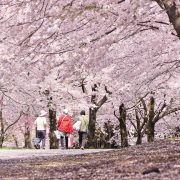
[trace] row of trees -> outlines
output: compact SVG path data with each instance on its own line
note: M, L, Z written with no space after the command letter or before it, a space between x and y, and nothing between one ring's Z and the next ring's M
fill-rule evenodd
M129 132L130 130L128 124L130 124L133 126L136 137L137 137L136 144L140 144L142 143L142 139L145 134L147 135L147 141L150 142L154 141L155 137L155 127L157 123L158 122L163 119L166 118L174 113L178 112L180 110L180 106L178 104L178 106L174 104L174 99L173 101L172 97L168 103L165 97L163 98L163 102L157 102L155 101L156 97L157 96L152 94L154 93L147 93L144 97L140 97L138 101L131 107L126 107L122 102L119 106L118 111L114 110L114 115L118 120L119 123L118 128L120 131L121 143L121 147L126 147L129 145L128 142ZM92 146L96 144L97 144L97 138L95 135L96 114L98 109L109 99L105 96L98 102L102 105L98 107L96 103L96 108L94 108L94 114L92 114L92 110L90 107L90 124L89 129L90 133L89 138L89 145ZM130 123L127 122L129 121Z
M1 32L0 39L1 56L0 73L0 89L4 104L1 106L3 117L6 126L13 123L21 112L30 116L35 116L41 108L46 108L50 101L54 104L50 112L50 119L54 119L64 106L76 111L85 107L90 116L90 140L91 144L95 144L95 130L96 122L103 124L103 120L111 119L114 124L116 120L120 121L121 129L125 128L125 123L123 126L123 119L129 120L137 130L139 138L146 132L151 120L155 118L155 123L170 113L166 113L162 115L165 111L173 111L176 107L178 111L179 93L178 89L179 67L179 14L179 2L174 0L162 1L120 1L116 0L112 1L105 0L101 1L89 1L83 2L79 0L51 1L46 0L30 1L15 1L7 0L1 2L0 21ZM158 94L155 98L158 109L154 110L154 118L153 115L153 108L150 110L148 105L151 101L141 97L152 91ZM162 106L161 113L159 108L158 103L165 100L171 102L170 98L174 98L173 103ZM112 117L114 111L124 103L123 111L116 112L114 117ZM126 137L128 130L121 130L122 137ZM122 139L123 144L127 144L127 140ZM166 110L168 106L170 109Z

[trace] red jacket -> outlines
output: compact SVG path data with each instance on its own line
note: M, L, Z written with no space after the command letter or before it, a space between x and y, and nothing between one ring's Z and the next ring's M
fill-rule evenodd
M58 130L62 132L71 133L73 132L73 128L72 121L71 117L68 115L64 115L60 116L60 117L58 121Z

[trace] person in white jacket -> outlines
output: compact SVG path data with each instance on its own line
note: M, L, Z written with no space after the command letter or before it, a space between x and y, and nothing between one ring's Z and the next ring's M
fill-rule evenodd
M34 123L34 124L36 127L37 132L35 133L37 133L37 137L38 137L40 141L38 147L39 145L38 149L39 147L40 149L40 144L42 141L42 145L41 148L44 149L45 149L45 141L46 135L47 121L45 116L47 113L46 111L42 110L41 109L40 114L36 119Z

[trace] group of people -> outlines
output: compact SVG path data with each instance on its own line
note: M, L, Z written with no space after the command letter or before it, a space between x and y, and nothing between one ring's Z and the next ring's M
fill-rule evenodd
M69 140L69 136L74 132L72 131L78 131L79 139L79 147L83 150L85 147L87 138L87 134L88 130L89 120L84 110L81 111L77 122L73 125L73 121L71 116L69 115L68 110L69 109L65 109L64 108L63 113L59 118L58 123L57 121L57 126L59 137L59 145L61 148L62 149L68 149ZM40 147L40 141L41 143L41 148L44 149L45 149L45 144L46 132L47 126L48 128L46 117L45 117L47 113L43 110L41 110L39 115L36 119L34 123L36 127L36 134L38 140L40 140L36 143L34 143L35 147L35 148L39 149Z

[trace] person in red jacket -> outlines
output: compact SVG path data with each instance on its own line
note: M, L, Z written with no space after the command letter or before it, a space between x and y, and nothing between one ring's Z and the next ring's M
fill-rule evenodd
M68 149L68 140L69 136L73 131L72 119L70 115L68 115L68 110L66 109L63 110L63 115L61 115L58 121L58 129L60 132L60 139L61 149L66 149L64 148ZM64 139L65 141L65 148L64 145Z

